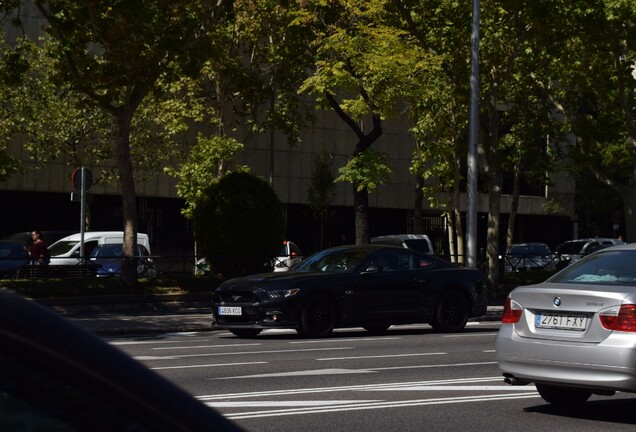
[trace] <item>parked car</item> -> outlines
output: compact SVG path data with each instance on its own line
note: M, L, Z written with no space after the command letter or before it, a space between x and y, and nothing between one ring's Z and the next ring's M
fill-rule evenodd
M556 260L548 245L544 243L533 242L531 243L525 243L513 244L508 247L503 257L504 272L514 272L539 270L554 271L556 267Z
M71 235L75 233L75 231L41 231L47 244L50 245L62 238ZM27 246L28 248L32 242L31 231L26 232L21 232L15 233L7 236L2 240L7 240L17 242Z
M279 255L264 263L264 268L269 268L276 272L283 272L288 270L294 265L303 260L303 257L299 247L293 242L287 240L283 240ZM193 269L193 274L196 276L201 276L209 273L210 267L207 258L204 257L197 260Z
M361 327L373 332L384 331L394 324L429 323L437 330L443 332L456 332L462 330L469 318L484 315L487 306L485 285L480 270L459 267L440 258L409 249L380 245L344 246L323 250L304 260L287 273L267 273L237 278L224 282L215 290L213 304L213 328L228 329L238 337L254 337L264 329L279 328L296 329L299 334L306 337L326 337L334 328Z
M278 256L273 259L272 264L274 272L280 272L287 271L294 265L302 261L303 257L299 247L293 242L285 240L282 245Z
M29 263L30 257L28 252L25 248L25 244L11 241L0 241L0 278L12 278L16 276L20 268Z
M583 239L570 240L558 245L555 251L558 257L558 266L562 268L577 261L595 251L607 247L626 243L622 239L606 238L585 238Z
M157 431L176 432L213 430L238 432L242 429L174 384L106 342L35 302L26 300L8 291L0 291L0 396L0 431Z
M97 245L91 252L89 258L90 262L96 265L96 277L115 276L121 276L122 272L123 252L123 244L107 244ZM142 245L138 244L136 256L137 260L137 274L141 277L155 277L157 273L154 263L147 249Z
M496 339L496 356L501 370L507 382L513 384L535 383L540 395L548 402L559 405L572 405L584 402L593 394L610 395L616 391L636 392L636 364L634 360L636 349L636 243L606 248L588 256L567 267L541 284L515 288L506 299L502 317L502 324Z
M81 247L81 233L77 233L72 235L65 237L52 244L48 247L51 258L50 265L73 265L81 263L80 251ZM90 231L84 233L84 253L85 257L89 257L91 252L97 245L104 244L112 244L123 243L124 235L123 231ZM144 246L149 253L150 251L150 243L148 234L138 233L137 238L137 243Z
M382 244L391 245L418 250L418 251L430 254L434 254L434 248L429 236L422 234L397 234L393 235L387 235L374 237L369 241L373 244Z

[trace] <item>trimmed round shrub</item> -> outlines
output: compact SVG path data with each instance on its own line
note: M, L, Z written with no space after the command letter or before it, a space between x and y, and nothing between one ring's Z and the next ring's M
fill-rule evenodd
M265 180L246 172L235 172L226 175L207 189L203 199L197 205L193 213L195 236L199 250L209 261L211 272L225 278L271 270L271 261L279 252L284 234L284 218L280 201L272 188Z

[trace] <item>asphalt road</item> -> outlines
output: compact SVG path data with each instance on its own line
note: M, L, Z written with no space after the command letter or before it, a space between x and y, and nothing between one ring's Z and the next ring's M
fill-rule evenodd
M568 412L559 411L544 402L532 386L512 387L504 384L495 361L494 342L499 322L471 322L464 332L456 334L437 334L427 325L392 327L385 335L373 336L361 329L339 330L330 338L314 340L301 339L294 331L267 331L253 339L240 339L227 332L217 331L143 334L116 337L102 336L108 341L180 386L249 431L384 431L546 431L632 431L636 422L633 408L636 404L636 395L620 394L611 398L594 396L582 409Z

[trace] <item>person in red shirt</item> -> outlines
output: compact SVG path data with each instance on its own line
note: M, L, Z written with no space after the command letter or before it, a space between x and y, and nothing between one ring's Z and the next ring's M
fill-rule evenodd
M44 237L41 231L36 230L31 233L32 243L29 249L32 264L47 265L50 261L50 257Z

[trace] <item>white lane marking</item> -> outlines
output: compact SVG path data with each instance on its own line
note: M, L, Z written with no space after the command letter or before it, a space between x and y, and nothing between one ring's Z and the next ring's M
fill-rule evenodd
M500 382L504 379L500 376L493 377L481 377L465 378L442 380L417 381L411 382L400 382L358 385L348 386L323 387L279 390L275 390L260 392L233 393L217 395L205 395L197 396L197 398L204 401L259 397L265 397L285 395L292 395L349 391L357 391L371 389L380 390L384 388L394 388L400 386L431 385L454 384L461 384L481 382Z
M239 376L218 378L219 380L230 379L261 378L278 377L305 376L314 376L329 375L350 374L376 373L376 371L359 369L321 369L317 370L313 370L297 371L277 373L260 374Z
M370 368L370 370L378 371L385 370L390 370L413 369L418 369L422 368L425 369L429 368L450 367L456 367L475 366L496 364L498 362L494 361L492 362L477 362L463 363L443 364L423 365L401 366L390 367L378 368Z
M223 415L227 418L232 420L280 416L301 415L349 411L372 410L379 409L433 405L505 400L529 398L535 398L539 397L538 393L532 392L533 393L510 394L500 394L484 396L474 396L443 398L423 399L388 402L374 402L362 404L344 404L340 406L328 407L316 407L311 409L303 408L296 408L276 410L258 411Z
M384 337L364 338L360 338L332 339L306 340L289 342L291 344L306 344L327 343L351 342L368 341L379 341L394 340L403 339L400 337Z
M481 352L486 353L494 353L497 351L493 349L489 350L484 350Z
M144 361L161 360L171 360L198 357L211 357L218 356L241 355L268 354L282 354L304 352L324 351L335 350L344 350L353 349L353 347L332 347L330 348L315 348L309 349L287 350L256 351L231 352L219 353L209 353L193 354L179 355L157 356L142 356L132 357L138 360Z
M501 390L510 391L515 391L526 392L536 390L535 385L521 386L509 386L501 384L503 385L485 386L450 385L421 385L391 388L383 388L382 391L503 391ZM373 389L362 390L365 391L377 391Z
M153 350L171 350L194 349L220 348L246 347L247 346L261 346L261 343L249 343L245 344L232 344L210 345L200 345L190 346L168 347L160 347L150 348Z
M147 339L142 340L132 340L128 341L112 340L107 342L112 345L134 345L157 344L170 344L181 343L204 342L208 342L210 339L194 339L178 341L174 340L163 340Z
M269 401L255 402L251 401L231 402L217 402L205 404L214 408L237 408L260 407L314 407L329 406L345 404L360 404L378 402L382 402L378 400L317 400L315 401Z
M497 364L497 362L472 362L474 363L451 364L420 365L410 366L401 366L378 368L354 369L324 369L314 370L296 371L280 373L259 374L216 378L212 379L225 380L234 379L279 377L296 376L332 375L341 374L351 374L374 373L385 370L419 369L424 368L439 368L475 366ZM503 380L500 376L499 380Z
M216 408L236 408L259 407L296 407L305 406L309 407L320 406L330 406L342 404L360 404L384 402L380 400L331 400L311 400L267 401L213 402L205 403L209 406ZM411 386L392 388L382 388L382 391L501 391L503 390L508 391L529 393L536 390L535 385L521 386L505 386L501 385L491 386L441 385L424 385L420 386ZM360 391L379 391L376 389L365 389Z
M319 361L346 360L371 359L376 358L388 358L407 357L422 356L445 355L449 354L444 352L440 352L438 353L421 353L401 354L393 355L371 356L359 356L343 357L321 358L315 359Z
M262 364L266 364L269 362L243 362L239 363L235 363L215 364L210 364L188 365L177 366L159 367L153 367L148 369L157 370L183 369L194 368L217 367L232 366L247 365Z

